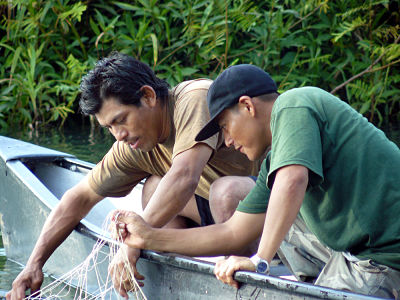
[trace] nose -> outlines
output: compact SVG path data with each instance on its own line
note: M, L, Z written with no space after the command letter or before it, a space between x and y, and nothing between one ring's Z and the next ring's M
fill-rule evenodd
M225 144L228 148L229 147L232 145L233 145L233 140L230 136L227 131L224 131L224 134Z
M113 134L117 141L124 141L127 136L127 132L124 128L120 127L116 127L118 128L113 128L112 130L112 134Z

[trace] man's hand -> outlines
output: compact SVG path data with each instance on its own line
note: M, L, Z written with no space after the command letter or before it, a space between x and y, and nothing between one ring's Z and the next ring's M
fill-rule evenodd
M118 251L109 266L108 270L110 274L115 288L121 296L127 299L129 298L127 293L136 289L135 280L141 286L145 285L140 281L145 279L144 276L139 273L136 268L136 263L139 258L140 254L140 250L123 245ZM134 274L134 278L131 277L132 273Z
M41 268L36 268L27 266L17 277L14 281L12 285L12 290L6 294L6 300L21 300L26 298L25 294L26 290L31 289L31 295L39 291L43 281L44 276Z
M133 248L146 249L146 244L150 239L147 238L150 234L153 229L144 221L142 217L135 213L130 211L116 210L113 214L112 219L110 219L114 222L110 225L112 237L117 240L123 241L127 245Z
M252 261L248 257L230 256L229 258L217 262L214 269L214 273L219 280L236 288L239 288L239 283L233 279L234 272L240 270L255 271L255 267Z

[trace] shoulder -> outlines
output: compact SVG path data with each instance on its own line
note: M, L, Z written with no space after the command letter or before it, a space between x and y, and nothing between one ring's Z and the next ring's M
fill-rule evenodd
M306 86L307 87L294 88L284 92L276 100L282 103L290 102L294 105L303 103L304 101L305 100L301 101L301 99L310 99L324 97L329 96L327 97L332 97L333 95L326 91L320 88L316 87Z
M273 109L273 113L276 113L285 109L290 108L307 108L313 110L320 107L325 105L328 102L341 102L339 99L330 93L322 89L315 87L302 87L300 88L294 88L284 92L275 101Z
M185 81L181 83L176 86L171 90L172 94L175 99L175 100L179 100L183 98L189 94L195 93L197 92L206 94L213 80L202 78L199 79Z

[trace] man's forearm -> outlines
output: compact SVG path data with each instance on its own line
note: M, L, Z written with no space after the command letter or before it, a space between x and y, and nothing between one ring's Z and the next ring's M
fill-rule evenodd
M190 256L202 256L221 255L235 253L241 249L241 245L237 245L232 238L231 232L222 224L213 225L199 228L183 229L154 229L145 248L157 251L172 252Z
M73 191L68 190L62 198L59 204L51 213L47 219L32 253L28 261L27 265L39 267L41 268L56 249L68 236L79 222L90 210L94 204L89 202L83 203L76 198Z
M269 261L271 261L288 231L296 218L302 203L308 182L308 169L301 166L293 165L281 169L277 173L269 202L262 236L257 254L261 257Z
M208 145L200 143L187 150L175 156L170 169L162 179L144 211L143 217L152 227L161 227L165 225L175 217L186 205L194 193L204 168L211 156L212 150Z
M159 229L153 228L149 230L149 228L138 228L133 225L141 238L144 241L143 248L156 251L173 252L191 256L204 256L217 255L238 254L242 252L243 248L259 237L262 231L265 217L265 214L248 214L236 212L227 222L198 228L184 229L171 229L163 228ZM138 242L137 238L133 237L132 242Z
M154 227L162 227L170 221L185 207L189 200L193 195L198 183L198 178L193 178L190 174L186 174L182 172L178 172L170 171L162 178L157 188L151 198L143 213L143 217L147 223Z

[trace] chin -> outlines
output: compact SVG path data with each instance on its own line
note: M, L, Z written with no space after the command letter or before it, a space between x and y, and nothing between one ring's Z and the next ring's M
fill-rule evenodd
M264 151L260 151L258 152L246 153L246 155L250 161L254 161L259 159L264 156Z
M155 148L157 146L155 145L143 145L140 149L140 151L145 152L149 152Z
M257 159L258 158L251 155L247 155L246 153L247 158L251 161L253 161Z

